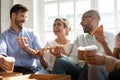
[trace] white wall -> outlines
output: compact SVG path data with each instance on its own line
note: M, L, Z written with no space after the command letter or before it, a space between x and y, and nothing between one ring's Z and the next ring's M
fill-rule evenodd
M9 13L10 9L11 8L13 4L13 0L5 1L7 0L1 0L1 32L2 32L7 29L10 25L9 26L10 22L10 17Z
M29 13L28 20L25 25L25 27L34 29L38 34L42 43L44 44L44 30L43 32L44 26L43 28L44 24L44 20L43 9L44 11L43 6L43 0L6 0L8 1L4 0L1 0L1 25L0 29L1 27L1 32L5 31L6 29L10 27L10 19L9 15L10 17L9 12L11 7L15 4L22 4L26 6L29 10Z
M39 34L41 42L42 42L42 44L43 46L45 42L44 39L44 33L45 35L44 28L44 4L43 0L34 0L34 11L33 9L34 13L34 16L33 14L34 18L34 24L33 22L34 26L34 30Z
M25 0L27 1L23 0L11 0L7 1L5 0L1 0L1 32L5 31L6 29L10 27L10 16L9 11L10 13L10 8L15 4L20 3L18 4L22 4L28 7L29 11L30 15L29 13L29 18L25 25L25 27L32 28L33 28L33 0Z

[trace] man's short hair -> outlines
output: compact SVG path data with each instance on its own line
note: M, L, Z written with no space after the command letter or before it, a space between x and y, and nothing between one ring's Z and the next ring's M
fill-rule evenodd
M96 17L99 22L101 18L100 19L100 15L98 11L96 10L90 10L85 13L87 13L91 16L92 16Z
M22 12L26 12L29 11L28 8L21 4L15 4L10 10L10 19L12 15L12 13L16 13L20 11Z

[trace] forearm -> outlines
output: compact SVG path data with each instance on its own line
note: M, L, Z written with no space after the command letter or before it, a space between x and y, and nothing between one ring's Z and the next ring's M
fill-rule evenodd
M107 72L110 72L114 70L120 69L120 60L119 60L115 58L110 56L106 56L105 65L105 69L106 67Z
M45 69L49 66L48 65L46 61L45 62L45 58L41 57L39 58L42 65Z
M112 52L108 46L107 42L105 40L103 43L102 41L102 45L106 55L108 55L113 56Z
M119 58L120 48L114 48L113 53L114 57Z
M35 50L28 47L29 48L24 48L23 50L27 53L35 57L39 56L36 54L39 53Z

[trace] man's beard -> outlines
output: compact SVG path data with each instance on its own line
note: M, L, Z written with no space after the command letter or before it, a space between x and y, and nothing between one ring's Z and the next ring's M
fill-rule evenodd
M19 27L17 28L22 29L24 25L21 23L23 22L17 21L14 23Z
M92 26L90 22L85 26L84 33L90 33L90 32L92 28Z

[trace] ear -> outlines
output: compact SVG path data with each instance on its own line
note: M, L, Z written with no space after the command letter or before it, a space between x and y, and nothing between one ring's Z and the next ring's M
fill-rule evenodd
M93 21L94 23L94 19L96 18L92 17L90 19L91 24Z
M66 33L68 30L67 26L65 29Z
M16 15L16 13L12 13L12 14L11 18L14 19L15 19Z

